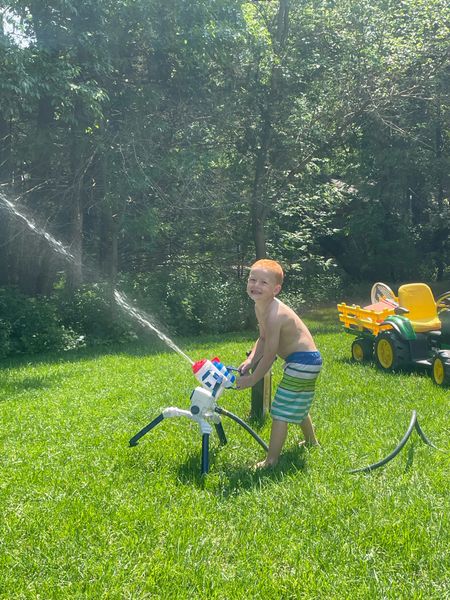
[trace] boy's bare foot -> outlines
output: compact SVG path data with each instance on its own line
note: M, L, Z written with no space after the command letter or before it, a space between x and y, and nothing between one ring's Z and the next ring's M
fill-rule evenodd
M275 466L276 466L277 462L275 461L271 461L267 459L264 460L257 463L256 464L254 468L256 469L260 469L271 468Z

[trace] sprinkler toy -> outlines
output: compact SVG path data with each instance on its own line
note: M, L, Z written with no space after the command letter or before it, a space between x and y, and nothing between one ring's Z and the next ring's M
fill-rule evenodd
M193 374L201 384L192 391L190 398L190 409L186 410L175 407L167 407L153 420L130 439L129 446L136 446L140 439L165 419L175 417L185 417L198 423L202 437L201 470L201 476L209 472L209 437L212 432L212 423L215 428L221 444L226 444L227 440L221 419L222 415L229 417L246 430L267 452L268 448L267 444L251 429L249 425L232 413L218 406L217 402L224 390L233 388L235 377L232 372L237 372L236 368L224 366L217 357L210 360L201 360L192 365Z
M377 365L381 370L388 372L415 365L422 365L430 370L433 381L438 385L444 387L450 386L450 291L435 299L429 286L423 283L413 283L400 286L397 297L385 283L375 283L371 291L371 304L364 307L342 303L338 304L339 318L346 332L356 336L352 346L352 357L357 363L374 359Z

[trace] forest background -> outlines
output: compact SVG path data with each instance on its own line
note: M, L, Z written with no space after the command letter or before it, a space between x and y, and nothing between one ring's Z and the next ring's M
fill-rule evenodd
M372 282L441 281L449 278L450 6L446 0L276 0L270 1L210 0L13 0L0 3L0 194L65 245L76 260L66 261L0 202L0 356L110 342L135 336L133 325L116 318L112 290L120 287L170 334L224 333L249 326L249 309L245 294L246 265L265 255L280 261L287 271L283 297L296 308L345 299L354 285L370 288Z

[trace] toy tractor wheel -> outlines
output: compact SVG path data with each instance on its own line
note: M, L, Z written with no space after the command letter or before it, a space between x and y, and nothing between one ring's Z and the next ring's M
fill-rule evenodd
M375 341L375 356L377 364L382 370L388 372L397 370L408 363L408 346L394 331L382 331L377 337Z
M450 354L444 351L440 351L432 360L431 376L435 384L441 387L450 387Z
M352 357L354 361L360 363L371 360L373 356L373 341L363 338L358 338L353 341L351 349Z

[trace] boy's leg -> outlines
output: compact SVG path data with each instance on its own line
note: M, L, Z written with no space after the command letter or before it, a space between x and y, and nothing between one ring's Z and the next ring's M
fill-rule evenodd
M275 466L277 463L287 435L288 423L284 421L273 419L269 447L266 459L255 466L260 467Z
M300 426L304 436L305 444L310 445L319 445L318 441L316 437L312 421L309 413L306 418L300 423Z

